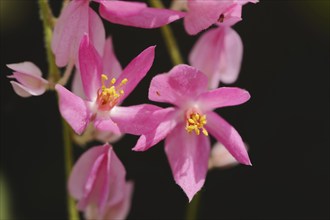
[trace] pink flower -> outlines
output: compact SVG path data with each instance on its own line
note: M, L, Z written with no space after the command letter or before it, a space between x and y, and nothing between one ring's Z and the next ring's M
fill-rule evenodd
M56 60L56 64L60 67L66 66L71 61L76 63L79 45L84 33L88 33L93 44L97 51L101 54L103 49L105 33L104 27L100 18L89 6L89 0L72 0L62 12L56 24L52 41L52 49L55 55ZM157 28L172 22L183 17L185 13L172 10L149 8L145 3L122 1L112 1L94 0L100 3L100 15L107 20L113 23L130 26L144 28Z
M209 30L202 35L194 46L189 56L189 60L190 64L200 70L208 76L209 80L209 88L213 89L218 87L220 81L226 83L232 83L237 80L241 65L243 54L243 45L240 36L230 27L225 26Z
M102 55L105 39L105 32L103 24L100 18L95 11L92 10L89 6L89 0L71 0L68 4L63 10L60 15L55 26L52 41L51 47L56 59L56 65L60 67L64 67L70 62L76 63L78 54L79 45L84 34L84 33L88 33L93 44L97 51Z
M8 63L7 67L13 70L13 75L8 76L8 78L12 79L16 79L18 81L10 81L11 84L16 94L22 97L37 96L42 95L46 90L48 86L48 81L43 78L42 77L42 73L38 67L34 64L31 62L21 62L23 63L9 64Z
M218 141L222 143L234 158L241 163L251 166L251 163L243 142L237 131L227 122L212 110L222 107L238 105L247 101L251 97L247 91L237 88L224 87L209 91L207 89L208 78L205 75L193 67L186 65L177 65L168 73L158 75L153 78L149 90L149 99L153 101L170 103L174 105L160 124L155 129L140 137L134 150L139 151L143 151L148 149L160 141L165 138L165 151L167 155L175 181L184 191L190 200L203 186L208 168L208 162L210 154L210 141L208 137L209 133L213 135Z
M82 136L77 136L79 135L74 136L76 143L82 146L88 142L93 140L97 140L106 143L106 142L113 143L120 139L124 135L120 134L114 134L113 132L105 131L101 131L96 129L92 126L88 126L86 130ZM102 59L103 64L103 72L107 73L111 73L111 77L117 78L122 72L122 68L114 52L113 47L112 40L110 36L106 41L104 47ZM85 96L81 78L81 73L77 67L73 80L72 85L72 92L85 100Z
M111 145L105 144L106 145L93 147L84 153L79 159L74 166L70 176L68 186L71 196L78 200L78 209L85 212L85 218L94 220L99 219L124 219L127 215L130 208L131 199L133 191L133 183L125 181L126 172L123 165L116 155Z
M224 1L214 0L188 0L187 7L187 13L184 19L184 25L186 30L189 35L194 35L205 29L209 28L213 24L224 26L231 26L240 21L241 19L241 11L243 5L249 2L258 2L254 0L228 0Z
M151 120L146 127L145 122L153 116L157 116L158 112L161 108L153 105L145 104L127 107L122 107L118 106L132 91L149 70L154 60L154 53L155 45L146 49L134 59L130 62L116 80L110 73L104 73L101 57L90 42L88 35L85 35L80 45L79 56L80 69L83 87L86 99L84 100L80 97L74 94L62 86L58 84L55 87L59 95L59 106L61 114L72 127L76 133L81 134L89 123L92 122L96 129L106 131L112 132L116 134L126 133L135 134L141 134L147 132L157 124L157 120Z

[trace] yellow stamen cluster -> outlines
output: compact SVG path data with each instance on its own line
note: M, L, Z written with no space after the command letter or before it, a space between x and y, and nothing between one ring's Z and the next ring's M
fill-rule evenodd
M185 128L188 133L191 133L193 130L197 136L198 135L200 134L200 130L206 136L208 136L208 132L207 131L204 127L204 126L207 122L206 117L206 115L201 115L198 113L192 113L191 115L190 113L189 119L187 116L186 126Z
M116 78L112 78L108 87L104 84L108 79L108 77L104 74L101 75L102 86L98 91L97 97L97 101L99 109L100 110L105 110L103 111L109 110L118 103L120 96L124 94L124 90L120 88L126 84L128 80L126 78L122 80L120 84L117 86L113 86L116 82Z

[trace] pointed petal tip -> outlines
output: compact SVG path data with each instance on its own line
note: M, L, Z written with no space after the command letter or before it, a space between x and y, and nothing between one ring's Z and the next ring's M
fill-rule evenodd
M251 94L246 90L244 88L244 93L246 96L248 101L251 97Z
M146 137L145 135L141 135L135 145L132 149L132 151L138 152L142 152L145 151L146 147Z
M88 46L90 43L90 41L88 33L85 32L83 35L83 36L80 42L80 47L84 46Z
M141 145L136 145L136 146L132 148L132 151L138 152L142 152L143 151L143 147L139 146Z
M243 165L252 166L252 164L249 158L246 159L246 160L239 162L242 163Z
M185 193L188 199L188 202L191 203L191 202L200 190L199 188L197 191L193 192L194 191L186 192L185 190Z
M132 148L132 151L139 152L143 152L147 150L153 146L151 146L146 144L146 137L142 135L138 140L137 144Z
M84 32L83 37L83 39L89 39L89 36L87 32Z
M9 69L13 69L10 67L13 67L11 66L15 64L13 63L9 64L6 64L6 65Z
M144 50L152 50L154 52L157 45L153 45L151 46L150 46Z
M137 148L136 147L132 148L132 151L137 152L143 152L145 151L141 148Z

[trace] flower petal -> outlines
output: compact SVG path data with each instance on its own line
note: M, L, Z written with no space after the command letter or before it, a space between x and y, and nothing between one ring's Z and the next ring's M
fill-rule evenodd
M203 111L209 111L218 108L222 107L239 105L243 103L244 103L250 99L250 95L248 91L239 88L231 87L222 87L217 89L205 92L199 95L198 99L197 97L197 102L199 102L201 107L202 112Z
M241 137L234 127L233 127L221 117L215 113L213 112L209 112L208 114L207 112L207 117L208 121L205 127L209 132L211 134L220 142L221 142L236 160L241 163L247 165L251 165L251 163L246 149Z
M232 26L238 22L242 20L242 4L233 4L226 8L226 9L223 13L223 18L221 22L220 23L218 20L217 25L224 27L228 27Z
M126 179L126 171L122 163L111 147L108 152L108 157L107 172L109 184L108 185L108 191L109 189L106 202L107 200L106 206L111 206L116 204L120 202L125 198L126 182L125 177ZM102 210L103 213L106 210Z
M249 3L257 3L260 1L258 0L234 0L235 3L243 5Z
M106 143L114 143L120 140L124 135L122 134L116 134L112 132L102 131L95 129L93 133L93 139L94 139L101 142Z
M58 93L59 97L59 107L62 117L64 118L77 134L81 134L85 129L87 125L89 122L89 113L86 105L84 101L79 97L75 95L61 85L57 84L55 88Z
M106 43L106 35L104 26L102 21L98 14L93 10L89 7L88 9L89 19L89 27L88 32L86 31L83 33L88 33L88 34L93 45L97 52L101 55L104 53L104 49L106 48L105 41ZM80 43L78 40L78 44Z
M189 56L189 61L191 65L197 68L207 75L209 79L209 88L213 89L218 87L220 81L227 83L233 83L237 79L240 69L243 53L243 45L241 40L238 34L232 29L228 27L220 27L208 31L203 34L194 46Z
M121 134L121 132L117 124L111 118L107 118L99 117L95 119L94 124L95 128L101 131L113 132L113 133L117 135Z
M89 6L89 0L80 0L78 1L70 1L66 7L62 12L55 26L51 46L56 58L56 63L59 67L63 67L67 65L70 59L72 59L76 62L78 62L77 58L79 45L84 33L88 33L90 35L91 41L99 53L102 54L105 40L105 32L102 21L96 13Z
M71 91L76 95L82 98L82 99L86 99L86 97L84 91L83 84L82 86L81 74L78 68L76 68L75 71L73 78L72 84L72 88Z
M22 97L28 97L32 95L37 96L43 94L46 90L47 84L48 86L48 81L42 78L42 74L40 70L36 65L31 62L21 62L23 63L8 64L7 67L15 71L12 76L11 75L7 77L11 79L15 79L19 82L16 82L12 81L11 83L16 94L17 94Z
M212 29L207 31L201 36L193 47L193 48L189 55L189 63L193 66L200 70L208 76L209 82L209 88L214 89L212 88L217 88L220 80L222 70L221 67L225 65L223 65L224 60L222 59L224 51L224 32L223 28Z
M107 205L104 210L103 213L100 209L100 207L98 207L92 204L86 207L84 211L85 220L86 219L102 219L106 220L115 219L125 219L129 211L131 204L131 199L133 192L133 184L132 182L128 182L124 185L125 187L122 192L124 194L124 198L119 202L117 204L111 205Z
M7 64L6 66L11 69L17 72L22 73L33 76L38 77L42 77L42 73L40 69L33 63L28 61L26 61L24 62L11 64Z
M137 27L142 28L157 28L170 23L183 17L186 14L182 12L165 9L149 8L146 4L137 2L113 1L100 1L100 15L107 20L113 23L129 26Z
M107 75L109 79L114 78L118 78L118 77L122 72L122 68L114 52L113 47L112 38L110 37L108 37L105 44L103 55L103 73Z
M238 163L236 160L228 151L220 142L217 142L213 147L211 151L211 156L209 162L209 169L212 168L227 168L232 167L238 165Z
M29 97L32 95L30 89L14 81L10 81L11 84L15 93L20 96L24 98Z
M133 149L135 151L145 151L147 150L158 143L166 137L174 128L177 124L176 118L175 117L175 113L178 111L174 108L167 108L159 111L162 113L154 120L158 120L159 123L157 127L146 134L142 135L141 135Z
M105 215L102 219L125 219L127 216L129 212L131 206L133 191L134 186L133 182L128 182L126 183L125 184L125 190L124 188L125 197L118 203L112 206L109 206Z
M157 106L148 104L143 104L127 107L123 107L117 106L112 109L110 113L112 119L117 125L122 133L127 133L137 135L145 134L152 130L157 126L158 120L157 120L162 113L161 108Z
M15 92L19 95L23 97L27 97L31 95L36 96L42 95L46 90L46 89L48 82L42 78L24 74L18 72L14 72L14 74L8 78L16 78L19 83L12 81L11 82L12 85Z
M186 30L188 34L193 35L194 35L216 23L218 20L221 14L223 14L225 10L232 2L230 1L208 0L209 1L197 0L188 0L188 12L184 19L184 25Z
M84 90L86 96L89 101L95 100L97 95L97 91L101 88L102 63L101 57L100 56L94 47L91 43L87 34L85 34L81 42L79 50L79 61L80 67L79 69L81 73L81 77Z
M224 41L224 46L223 59L225 60L224 65L223 70L221 74L220 80L225 83L229 84L230 83L234 83L237 79L240 71L243 55L243 44L241 39L237 32L231 28L226 28L225 30Z
M125 198L125 180L126 172L122 164L114 152L112 147L106 143L106 145L94 147L85 153L78 161L74 168L69 181L69 187L71 194L79 200L78 208L83 211L91 205L96 205L99 213L104 213L107 206L119 203Z
M203 135L198 135L198 136L193 133L187 133L185 129L183 124L181 123L168 135L165 141L165 151L169 161L174 178L176 182L184 191L188 197L190 202L193 197L201 188L204 184L208 167L208 161L210 153L210 143L209 138Z
M170 103L179 106L185 105L189 101L193 100L201 93L207 90L207 77L202 73L195 68L187 65L182 64L176 66L171 69L169 73L160 74L154 77L151 82L149 90L149 99L153 101Z
M128 64L120 75L115 85L118 85L122 80L126 78L128 80L127 82L122 88L124 91L123 97L122 95L121 100L122 101L128 96L147 73L151 67L153 63L155 54L155 46L151 46L149 47L143 51Z
M41 88L44 89L48 83L48 81L39 76L30 75L25 73L18 72L14 72L12 76L9 78L14 78L20 83L25 86L29 87L36 90Z
M85 194L86 186L85 188L86 182L87 182L94 164L98 157L99 157L103 154L108 150L108 147L98 146L91 148L84 153L77 161L74 166L71 172L68 183L68 188L70 193L75 199L79 200L83 198Z
M67 65L70 59L75 59L76 57L78 47L80 40L85 32L88 32L88 15L89 1L85 0L81 1L70 1L66 7L63 10L56 24L54 29L51 47L56 59L56 66L63 67Z

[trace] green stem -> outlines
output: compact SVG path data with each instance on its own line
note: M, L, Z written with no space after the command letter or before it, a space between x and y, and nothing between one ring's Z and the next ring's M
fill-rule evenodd
M188 204L186 212L186 220L197 220L198 214L198 209L200 202L202 192L200 190L194 197L192 201Z
M44 35L44 40L47 58L48 66L49 64L48 71L48 80L50 83L51 88L53 88L55 83L60 79L60 72L56 65L55 60L55 58L51 50L51 46L52 32L54 25L54 19L50 8L48 2L48 0L39 0L38 3L39 3L40 11L40 16L43 23Z
M61 78L60 72L56 65L54 56L51 50L51 46L52 32L54 25L54 18L51 10L48 3L48 0L38 0L39 5L40 9L40 13L41 19L43 23L45 47L49 69L49 73L48 80L53 88L55 84ZM66 179L68 179L73 165L72 144L72 132L70 128L64 120L65 119L61 119L62 121L63 137L64 147L64 151L65 169ZM79 214L76 207L74 200L67 193L67 200L68 220L79 220Z
M69 176L73 165L73 161L72 142L72 131L70 127L68 125L62 117L62 123L63 137L64 147L65 167L65 171L67 180ZM75 202L72 197L68 194L67 195L67 199L68 219L73 220L78 220L79 216L78 212L76 208Z
M167 47L167 49L170 55L173 65L176 65L184 63L177 44L172 30L170 26L168 25L161 27L161 31ZM150 4L154 7L157 8L164 8L164 6L160 0L149 0Z

